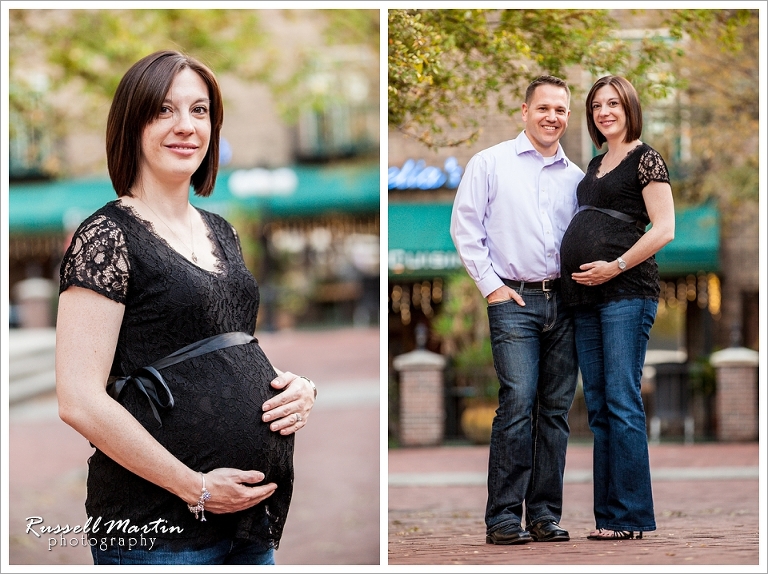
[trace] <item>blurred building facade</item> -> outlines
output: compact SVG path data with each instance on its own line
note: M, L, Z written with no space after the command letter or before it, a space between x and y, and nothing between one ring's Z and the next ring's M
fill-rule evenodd
M258 16L284 50L311 44L318 54L316 72L306 80L320 89L336 90L333 104L323 109L305 108L291 124L282 119L275 97L267 85L245 81L232 74L218 74L225 103L220 174L211 198L191 198L194 204L226 216L239 231L247 261L262 287L261 327L270 329L305 324L378 324L379 230L380 192L379 53L366 45L324 47L318 22L308 10L287 19L282 10L262 10ZM10 142L9 278L12 326L23 326L26 289L30 279L58 282L58 266L74 229L82 219L115 196L107 174L103 129L76 128L56 140L24 127L23 118L16 118L16 128ZM49 178L46 166L64 166L64 177ZM107 109L93 111L102 114L105 127ZM48 303L55 308L55 296Z
M758 350L759 242L759 218L757 209L737 209L725 203L676 206L676 238L655 256L659 265L661 294L658 316L651 335L647 365L679 363L671 384L682 386L668 393L677 396L675 408L695 413L698 436L714 437L717 421L711 388L701 390L699 403L684 400L691 387L713 385L711 369L705 363L712 352L734 345ZM499 142L515 138L524 127L518 113L515 118L490 114L483 123L479 138L472 145L432 150L392 129L388 136L389 189L388 194L388 295L389 367L391 400L397 401L397 374L392 366L393 358L416 349L416 326L427 325L430 333L426 349L440 354L442 340L433 328L443 312L443 298L451 278L466 274L448 232L454 195L464 167L474 154ZM658 108L665 105L679 106L678 93L644 110L645 124L642 140L661 151L671 171L683 160L690 146L688 126L679 117L674 130L664 123ZM583 97L594 79L583 75L580 95L572 99L569 126L561 142L567 156L585 171L590 160L600 152L594 148L587 130ZM450 364L446 372L446 439L463 437L459 424L463 390L457 386ZM588 436L584 407L576 402L577 416L571 416L573 434ZM649 410L654 411L653 395L647 395ZM390 412L393 427L397 425L397 412ZM681 421L679 435L685 432Z

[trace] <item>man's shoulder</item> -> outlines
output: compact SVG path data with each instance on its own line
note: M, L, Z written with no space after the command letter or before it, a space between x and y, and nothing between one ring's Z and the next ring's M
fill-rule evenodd
M506 140L484 149L476 153L475 156L487 159L494 159L500 157L509 157L510 153L516 155L515 151L516 149L516 139Z

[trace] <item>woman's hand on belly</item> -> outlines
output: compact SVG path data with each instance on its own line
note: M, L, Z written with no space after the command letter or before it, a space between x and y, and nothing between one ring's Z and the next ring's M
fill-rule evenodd
M277 487L276 483L254 486L247 486L251 484L257 484L264 480L265 475L261 472L253 470L247 471L230 468L217 468L205 474L205 486L210 493L210 497L205 503L205 510L218 514L232 513L252 507L263 501L274 493ZM197 500L187 502L193 505L197 504Z
M280 375L270 383L273 388L285 390L264 403L262 407L264 413L261 420L270 423L270 430L278 432L282 435L289 435L297 431L305 426L311 410L314 404L316 392L314 386L307 378L288 372L282 372L275 369Z
M582 285L589 286L594 286L599 285L608 281L621 273L615 260L611 262L601 261L596 261L584 264L580 266L581 272L573 273L571 276L574 281Z

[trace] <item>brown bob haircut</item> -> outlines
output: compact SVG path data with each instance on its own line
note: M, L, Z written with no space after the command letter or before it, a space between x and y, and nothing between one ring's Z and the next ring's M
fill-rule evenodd
M212 71L205 65L191 57L175 51L158 51L139 60L125 73L118 86L109 111L106 134L107 161L110 178L118 197L131 195L130 191L137 179L141 156L142 135L145 127L158 117L163 103L175 77L181 70L188 68L198 73L208 87L210 103L211 135L206 156L191 178L191 184L198 196L208 196L213 192L219 165L219 142L223 116L222 97L218 83Z
M636 90L628 80L619 76L606 76L597 80L588 93L586 100L586 115L588 130L591 138L598 150L607 141L604 135L597 129L592 112L592 105L596 92L603 87L611 85L618 93L620 102L626 114L626 132L623 142L628 143L640 138L643 126L642 113L639 97Z

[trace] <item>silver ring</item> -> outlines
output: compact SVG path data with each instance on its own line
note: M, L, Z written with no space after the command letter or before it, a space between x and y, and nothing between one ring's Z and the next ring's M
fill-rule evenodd
M591 280L588 284L588 285L592 286L593 284Z
M300 414L298 413L296 413L296 421L297 423L302 421L302 418Z

